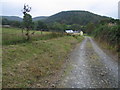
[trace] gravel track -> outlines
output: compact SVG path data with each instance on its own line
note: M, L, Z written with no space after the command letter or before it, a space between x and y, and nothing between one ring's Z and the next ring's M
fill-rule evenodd
M97 45L93 39L89 37L85 37L85 38L81 44L77 47L75 49L71 54L70 57L70 62L69 66L73 67L68 71L67 70L67 74L65 74L63 79L61 81L59 85L59 87L68 88L118 88L118 63L114 60L108 55Z

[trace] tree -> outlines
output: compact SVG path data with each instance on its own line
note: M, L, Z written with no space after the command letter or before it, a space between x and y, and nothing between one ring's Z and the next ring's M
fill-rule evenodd
M10 25L14 27L20 28L21 26L21 22L17 21L11 21Z
M29 30L33 27L32 16L29 14L27 13L31 11L31 7L27 6L29 5L24 5L23 12L24 16L23 17L23 26L26 30L26 32L27 40L31 39L30 38Z
M36 25L37 23L36 28L37 30L41 30L41 35L42 33L42 31L46 29L47 29L47 25L43 22L39 20L40 21L37 21Z
M92 23L88 23L86 26L86 32L89 34L91 34L95 28L95 25Z
M8 19L4 18L2 18L2 25L10 25L10 21Z
M80 30L81 26L77 24L72 24L71 27L72 30Z
M57 22L55 22L51 25L51 29L56 31L58 32L62 32L68 27L64 24L61 24Z

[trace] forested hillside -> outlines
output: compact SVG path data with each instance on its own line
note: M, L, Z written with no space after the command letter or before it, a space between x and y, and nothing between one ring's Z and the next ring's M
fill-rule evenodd
M108 19L108 17L106 17L94 14L87 11L63 11L61 12L56 14L49 17L45 20L45 22L50 23L57 22L67 24L71 24L69 25L74 24L76 24L85 25L91 22L93 23L97 23L101 20L106 19Z
M4 19L10 20L13 21L22 21L22 18L21 18L17 16L0 16L1 17Z
M33 21L44 20L45 20L49 17L45 16L41 16L37 17L35 17L34 16Z
M34 16L33 21L39 21L40 20L45 22L46 23L51 23L56 22L61 23L64 24L62 23L70 25L72 24L76 24L85 25L91 22L93 23L97 23L104 19L108 19L108 17L102 16L88 12L89 11L63 11L61 12L60 12L51 16L47 17L45 16L35 17ZM3 19L5 19L13 21L22 21L22 18L15 16L2 16Z

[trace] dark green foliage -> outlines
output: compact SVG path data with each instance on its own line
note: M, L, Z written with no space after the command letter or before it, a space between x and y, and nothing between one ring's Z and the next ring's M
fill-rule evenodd
M78 24L74 24L70 25L62 24L58 22L53 22L55 23L51 23L47 24L49 30L60 32L65 32L65 30L71 30L71 29L75 31L83 30L84 26L82 26Z
M64 11L59 13L58 13L49 17L37 17L33 18L33 19L35 23L34 22L34 28L35 30L39 30L43 29L53 31L62 32L67 29L78 30L84 30L84 32L86 32L85 29L86 24L89 28L89 24L90 23L97 24L101 21L101 23L103 22L103 24L105 20L105 23L107 19L108 20L111 18L101 16L91 13L87 11ZM87 30L89 34L92 30L94 28L91 25L90 28L93 28L91 29L88 30L87 28ZM14 25L18 26L17 22L15 25L14 22L12 26L16 26ZM27 24L25 26L24 23L19 27L26 26ZM42 20L40 21L39 22L39 23L35 20ZM29 27L32 27L33 28L33 26L31 26L31 24L29 24ZM9 23L9 21L5 21L5 23ZM26 19L27 22L30 22L28 21L30 20ZM104 20L102 21L100 20Z
M11 25L9 26L14 27L21 28L22 24L22 22L18 21L12 21L5 18L2 18L2 25Z
M85 11L64 11L59 13L58 13L49 17L44 21L48 23L60 22L58 23L63 23L68 25L77 24L81 25L85 25L91 22L93 23L97 23L101 21L100 20L108 18L106 17L101 16Z
M26 34L27 38L25 39L29 40L30 39L29 30L33 28L32 16L29 14L25 13L23 19L23 26L26 30Z
M32 16L31 15L26 13L23 18L23 22L24 28L31 29L33 24L32 21Z
M10 25L10 21L8 19L4 18L2 18L2 25Z
M27 13L31 11L31 7L29 7L29 6L24 4L24 6L23 11L22 11L24 15L23 18L23 25L22 25L25 30L26 28L26 34L24 34L28 37L26 39L27 41L30 40L30 33L29 32L31 28L32 30L34 23L32 21L32 16L29 14ZM23 33L23 30L22 31Z
M52 23L51 23L47 25L49 30L54 31L60 32L64 32L64 31L67 27L67 25L65 24L63 24L56 22Z
M90 35L95 28L95 24L91 23L88 23L86 26L86 33Z
M44 16L38 17L33 18L33 21L38 21L39 20L43 21L47 23L52 23L56 22L60 23L64 24L63 23L68 25L77 24L82 25L86 25L91 22L94 23L99 23L100 21L105 19L105 20L110 18L106 17L105 17L91 13L87 11L64 11L59 13L58 13L54 15L47 17ZM11 21L22 21L22 18L14 16L2 16L2 17L7 19Z
M42 20L42 21L48 18L46 17L48 16L38 16L40 17L35 17L34 16L33 21L37 21Z
M112 46L116 49L118 50L116 51L120 51L119 49L120 43L120 25L117 23L120 21L116 20L113 20L112 18L112 20L105 22L103 23L105 24L101 23L98 27L97 26L93 33L94 37L101 41L107 42L110 46Z
M76 24L72 24L71 27L72 30L80 30L81 29L81 25Z
M18 21L11 21L11 24L9 24L13 27L16 27L20 28L22 23Z
M38 30L46 30L47 29L47 25L43 22L39 20L40 21L35 22L35 29Z

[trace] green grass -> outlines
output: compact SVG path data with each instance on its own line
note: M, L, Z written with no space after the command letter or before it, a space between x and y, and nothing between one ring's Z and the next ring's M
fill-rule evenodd
M2 36L3 34L2 39L2 44L5 45L14 45L20 43L26 43L27 42L26 39L26 35L25 37L26 32L25 29L22 35L22 30L21 29L11 28L3 28L2 31ZM35 32L33 36L31 33L33 32L35 31L32 31L31 29L30 34L30 41L29 42L33 41L44 40L50 39L53 38L62 36L62 34L60 33L44 32L43 31L41 35L41 31L36 31Z
M37 84L41 84L44 88L47 85L41 82L45 80L44 78L49 78L49 79L61 70L62 67L65 62L66 57L68 54L76 44L80 42L80 41L84 38L79 36L75 38L71 36L65 36L61 37L56 35L58 34L54 34L56 38L46 39L41 40L41 39L31 41L31 42L22 43L10 45L3 45L3 49L2 47L3 53L3 59L2 63L3 71L3 80L2 82L3 88L10 88L8 87L15 88L23 88L28 87L26 88L33 87L38 87ZM17 33L21 31L15 31ZM11 31L9 32L10 34L11 32ZM5 31L6 32L7 34L7 31Z
M119 36L120 38L119 32L120 34L120 30L118 29L120 26L119 25L109 26L107 24L105 25L99 25L93 32L93 34L94 38L98 39L96 40L107 44L105 45L108 45L108 49L112 49L110 50L114 49L116 52L120 53L120 49L117 47L119 47L119 43L118 43L120 40Z

